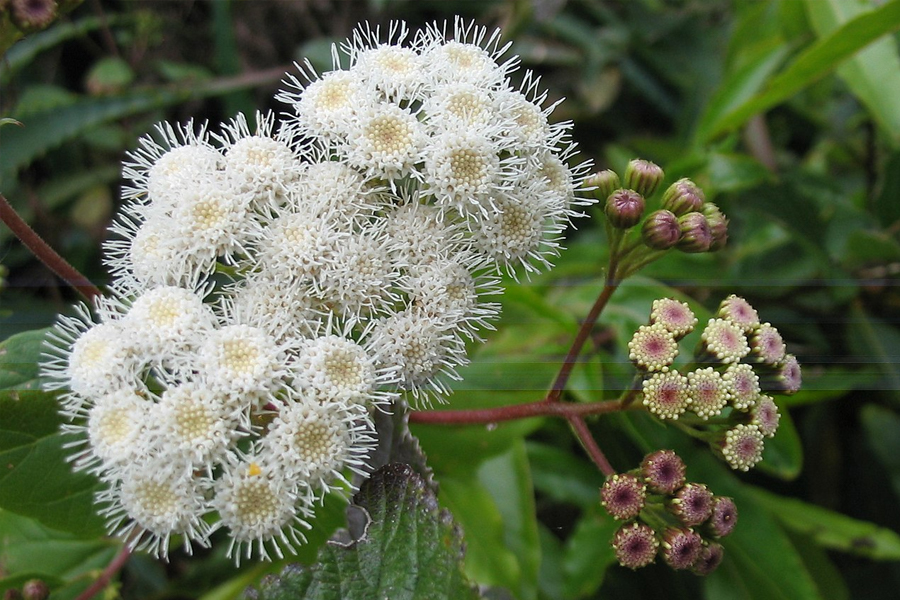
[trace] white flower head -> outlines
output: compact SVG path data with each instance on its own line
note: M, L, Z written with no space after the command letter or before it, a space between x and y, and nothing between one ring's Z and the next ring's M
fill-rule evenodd
M514 90L504 90L496 92L495 99L497 111L511 125L506 134L513 139L518 150L529 153L555 148L564 134L571 126L570 122L550 124L549 117L555 105L545 108L541 106L546 98L546 92L536 93L539 78L533 80L531 72L526 72L523 87L527 93ZM533 99L527 97L529 92Z
M356 73L339 70L332 71L317 79L311 66L307 63L305 71L300 65L296 65L303 77L311 82L306 86L293 75L289 75L286 82L288 89L280 92L275 98L293 106L296 113L296 124L301 134L319 138L323 140L339 140L346 134L351 123L356 118L358 109L374 105L377 101L375 90L364 84Z
M95 473L114 472L140 458L149 447L148 434L150 427L149 415L153 402L131 390L125 389L97 398L96 402L87 412L87 422L86 427L90 449L85 454L75 455L74 465L76 469L89 469Z
M393 375L390 369L377 368L374 359L364 347L345 336L330 334L307 340L298 351L296 361L296 382L311 396L326 406L361 406L367 408L374 406L385 407L390 401L393 395L378 388L393 381Z
M254 244L256 248L253 259L257 264L257 271L267 273L269 277L290 278L305 278L312 286L317 286L322 266L333 260L335 251L346 239L349 234L337 230L333 222L327 216L315 217L303 212L293 212L284 210L276 212L268 226L256 232Z
M397 264L407 267L429 263L447 252L453 252L465 246L465 228L453 220L453 216L445 214L441 209L433 205L420 203L418 191L406 203L396 207L385 216L385 232L391 239L391 254Z
M230 325L210 332L198 350L196 367L202 382L218 393L266 397L282 388L286 374L285 351L271 336L261 329L245 325Z
M439 85L423 104L422 112L426 115L429 127L433 133L438 133L452 123L456 123L469 128L482 128L496 121L500 115L491 93L483 88L470 83L461 83L457 82Z
M242 419L245 414L239 401L232 396L217 394L205 384L197 382L185 382L166 389L162 394L159 403L153 406L156 439L155 444L164 453L184 461L193 469L206 469L211 473L215 465L224 461L233 443L240 437L247 435L250 425Z
M215 316L200 294L189 289L171 286L163 286L146 291L134 300L129 311L122 321L122 326L127 327L138 341L140 350L155 358L167 357L188 351L199 346L206 334L214 328Z
M390 258L390 239L376 228L369 228L359 234L347 236L343 243L334 248L332 259L322 267L320 278L320 283L323 299L345 318L358 318L363 314L370 314L387 310L391 304L400 299L393 289L400 274Z
M295 192L289 196L292 210L309 214L315 217L328 219L343 231L358 230L375 217L376 213L383 207L383 188L368 184L360 172L342 161L330 160L325 159L307 163Z
M300 399L296 401L291 401L281 406L263 442L263 447L278 456L287 479L305 482L310 488L315 496L321 498L332 489L332 484L336 479L351 488L343 473L344 468L359 474L364 474L365 460L375 445L374 426L365 409L327 405Z
M177 203L183 182L207 176L221 166L222 155L209 143L205 125L195 132L193 122L189 121L181 127L162 122L156 125L157 135L161 140L157 141L150 134L139 139L139 147L129 154L123 165L123 177L130 182L123 190L123 198L134 199L144 204L150 203L162 207L170 207Z
M296 148L302 148L293 128L283 125L275 133L275 119L272 113L256 113L256 132L252 132L245 116L242 112L224 127L224 134L221 138L224 154L224 170L230 182L242 191L250 194L255 204L276 206L282 201L285 189L297 180L302 169L302 149L299 156Z
M268 544L279 558L284 558L283 548L295 553L295 546L305 542L305 537L298 528L310 529L308 519L313 515L310 506L311 500L308 495L298 493L297 486L285 477L281 469L272 464L273 455L255 457L226 467L223 474L215 483L215 496L210 502L211 507L218 511L221 521L216 525L227 527L231 538L228 556L233 556L238 564L243 555L250 560L255 543L260 558L270 559Z
M463 342L454 332L453 324L416 310L406 310L376 321L367 339L366 347L376 358L376 364L385 369L395 368L400 388L411 391L415 400L427 405L434 399L440 400L450 392L444 379L460 379L454 368L468 363Z
M192 478L191 472L175 464L167 464L156 458L147 458L136 462L121 473L121 481L98 495L98 502L109 504L102 513L109 518L108 528L112 534L126 540L133 550L146 550L156 556L167 557L170 537L174 534L184 536L184 547L190 554L192 542L197 542L202 546L207 546L210 529L202 517L207 512L203 481Z
M457 17L454 24L452 37L447 35L446 24L434 24L419 36L426 48L422 52L425 62L425 68L432 77L435 85L446 83L471 83L487 88L498 87L504 82L508 74L515 70L518 61L515 57L503 63L497 63L511 44L500 45L501 32L497 28L489 34L487 28L464 22L461 18Z
M392 181L408 175L418 175L417 166L422 160L427 137L424 126L411 111L390 103L378 103L361 107L349 130L345 145L341 147L351 165L365 173L367 177Z
M324 324L325 313L320 301L316 297L313 290L302 281L294 278L266 278L264 270L261 275L251 275L229 290L229 296L223 301L228 304L223 310L229 315L234 323L255 327L265 330L277 343L288 343L292 340L315 336Z

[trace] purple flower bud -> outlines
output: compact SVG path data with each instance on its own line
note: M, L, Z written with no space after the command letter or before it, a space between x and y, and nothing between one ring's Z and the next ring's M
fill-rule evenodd
M690 568L698 559L703 548L702 537L691 529L669 528L664 532L662 544L664 561L671 567L678 570Z
M724 537L730 535L736 526L738 515L737 509L733 499L729 497L716 496L712 502L712 512L706 526L711 535L718 537Z
M753 409L753 417L751 423L757 425L761 433L766 437L770 438L774 436L778 428L780 419L780 414L777 406L772 397L765 395L761 395L756 405Z
M43 580L37 579L32 579L25 582L22 589L23 600L45 600L49 597L50 591L49 587Z
M704 484L688 483L679 490L671 501L669 507L672 513L685 525L690 527L702 524L710 517L713 509L713 495Z
M677 181L667 188L663 196L662 203L662 208L666 209L679 216L692 212L700 211L704 204L705 200L705 196L701 189L693 182L690 179L684 178Z
M701 576L706 576L716 570L721 562L724 554L724 549L721 544L714 542L709 542L701 551L700 556L691 568L692 572Z
M628 229L637 225L640 221L644 211L645 203L644 198L638 193L631 190L624 189L620 189L613 192L607 199L605 210L606 215L612 225L617 228L622 229Z
M716 251L724 248L727 243L728 235L728 219L715 204L707 203L703 207L702 212L706 218L712 235L712 241L709 251Z
M619 520L626 520L636 517L644 507L646 491L645 485L635 475L627 474L614 474L606 480L601 489L601 503L610 515Z
M591 175L584 180L583 186L587 188L595 188L589 193L595 198L599 200L606 200L612 193L621 188L619 176L613 171L608 170L599 171Z
M10 0L10 18L17 28L24 33L30 33L44 29L52 23L57 17L57 4L55 0Z
M612 544L617 558L621 565L634 570L648 565L654 561L659 545L654 531L649 526L635 522L621 526L613 536Z
M639 159L635 159L629 162L625 172L625 186L630 189L646 197L651 196L658 187L664 178L664 172L659 166L649 161Z
M678 217L678 222L681 232L681 236L677 245L679 249L687 253L700 253L708 251L712 243L712 235L706 218L702 213L696 212L692 212Z
M725 431L718 445L719 450L732 469L739 470L746 472L761 460L764 446L764 437L757 426L752 424L748 425L738 424L732 429Z
M665 250L674 247L678 242L681 236L681 228L675 214L667 210L657 210L649 215L642 226L642 238L645 244L652 249L661 250Z
M641 472L647 486L652 492L663 494L670 494L684 485L686 468L681 458L673 450L659 450L645 456L641 464Z
M729 321L742 328L745 332L750 333L761 324L757 311L743 298L733 294L723 300L720 304L716 316Z
M776 328L768 323L762 323L751 333L749 340L751 351L750 356L757 362L772 366L784 360L785 356L786 347L782 337Z

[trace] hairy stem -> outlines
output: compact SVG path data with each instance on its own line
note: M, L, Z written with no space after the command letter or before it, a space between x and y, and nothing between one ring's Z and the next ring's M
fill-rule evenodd
M75 600L88 600L92 598L106 587L118 571L124 566L131 554L131 551L126 544L107 566L96 580L83 592Z
M49 246L19 215L4 196L0 195L0 219L25 246L46 266L54 273L65 281L89 301L101 294L100 290Z
M597 466L602 473L608 477L616 472L607 459L590 432L584 420L581 416L576 415L568 417L570 424L583 446L589 456Z
M622 409L619 400L585 403L577 403L549 402L545 399L535 402L484 409L411 411L408 418L411 423L453 425L486 424L532 417L557 416L569 419L580 419L584 416L614 412Z

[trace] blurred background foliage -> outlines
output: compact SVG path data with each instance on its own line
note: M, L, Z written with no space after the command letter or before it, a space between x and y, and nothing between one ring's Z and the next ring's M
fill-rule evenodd
M291 61L307 57L322 71L330 66L329 44L345 39L357 23L405 19L413 26L458 15L503 30L525 67L540 74L552 100L567 97L553 117L572 120L583 157L620 172L630 157L650 159L665 167L668 181L691 176L731 219L729 248L714 255L672 255L626 283L614 297L569 385L573 402L616 397L631 376L625 345L657 296L688 299L701 318L730 292L744 296L781 331L804 368L804 390L782 402L782 427L755 473L736 476L683 434L635 414L611 414L590 424L617 471L629 470L650 450L671 446L686 458L689 478L736 499L741 517L719 570L705 580L656 565L635 573L616 566L608 541L616 526L599 508L597 490L602 480L561 421L535 419L488 427L414 427L440 484L440 500L465 531L467 575L500 598L571 600L583 598L895 598L900 581L900 416L900 312L900 75L898 2L845 0L397 0L195 1L87 0L46 29L15 42L0 63L0 115L23 123L0 130L0 190L46 240L96 283L105 282L99 249L117 205L122 154L159 120L219 123L237 113L278 107L272 97ZM537 400L548 387L574 332L600 288L606 248L598 210L597 220L581 222L552 273L509 287L499 329L476 354L451 400L454 409ZM87 525L15 504L11 483L0 480L0 588L14 587L33 575L45 579L59 598L74 598L115 555L116 546ZM190 557L176 551L168 564L139 554L130 558L114 588L123 598L231 598L284 563L233 567L220 547ZM45 326L75 298L1 227L0 338ZM310 563L323 540L344 521L340 503L327 503L299 560Z

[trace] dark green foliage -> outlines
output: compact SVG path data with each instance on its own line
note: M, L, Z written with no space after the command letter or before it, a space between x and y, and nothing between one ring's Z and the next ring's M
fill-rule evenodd
M285 568L280 575L267 577L258 588L247 593L246 597L261 600L369 600L375 598L390 598L394 600L462 600L479 598L478 594L462 573L463 544L461 532L448 511L439 507L436 496L425 481L407 465L392 463L373 473L355 496L349 511L362 521L350 532L355 538L348 543L333 538L320 551L316 564L308 568L293 565Z

